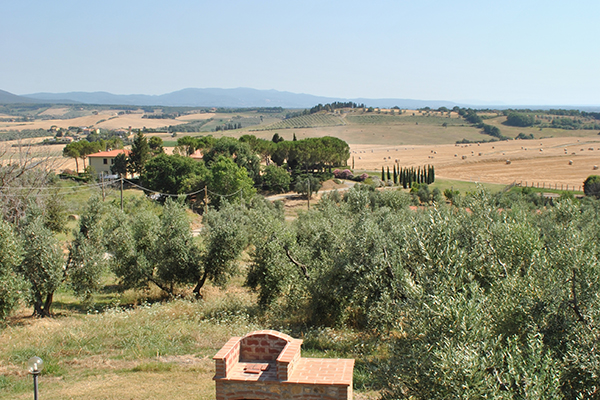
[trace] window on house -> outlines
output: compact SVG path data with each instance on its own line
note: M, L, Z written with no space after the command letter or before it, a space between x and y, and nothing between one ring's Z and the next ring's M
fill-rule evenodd
M103 164L108 164L108 161L105 157L103 160Z
M111 159L110 165L111 163L111 165L114 164L114 159Z

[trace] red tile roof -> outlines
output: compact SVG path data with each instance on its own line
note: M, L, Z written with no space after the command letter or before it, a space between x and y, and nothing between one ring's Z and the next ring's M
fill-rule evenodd
M128 157L131 152L131 150L123 149L115 149L117 150L106 151L102 151L97 153L91 154L87 157L100 157L104 158L115 157L120 154L123 153Z

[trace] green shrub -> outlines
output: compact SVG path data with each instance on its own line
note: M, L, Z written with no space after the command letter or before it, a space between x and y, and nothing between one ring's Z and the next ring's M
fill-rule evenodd
M594 196L592 197L600 198L600 176L596 175L591 175L584 181L583 186L584 192L586 196Z

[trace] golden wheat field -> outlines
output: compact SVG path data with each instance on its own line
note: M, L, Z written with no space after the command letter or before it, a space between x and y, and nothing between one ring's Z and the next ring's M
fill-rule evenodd
M578 188L589 175L597 173L593 167L600 165L600 137L568 137L537 140L514 140L490 143L475 144L415 145L409 146L387 145L357 144L350 145L355 170L378 171L383 167L392 169L396 162L400 167L434 165L436 169L436 177L456 180L505 184L518 183L537 184L541 187L556 187L560 189L561 185Z

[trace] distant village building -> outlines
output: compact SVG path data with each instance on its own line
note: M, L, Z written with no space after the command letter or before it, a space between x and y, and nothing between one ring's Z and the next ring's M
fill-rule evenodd
M198 149L193 153L189 155L189 157L197 161L199 161L203 159L203 151L202 149Z
M95 128L81 127L83 135L88 135L94 133L98 134L100 133L100 129L99 128Z
M89 155L88 157L89 161L89 165L94 168L96 172L100 175L110 175L112 174L110 170L111 167L114 163L114 159L120 154L125 154L125 156L129 156L131 152L130 150L122 149L116 149L118 150L103 151Z

